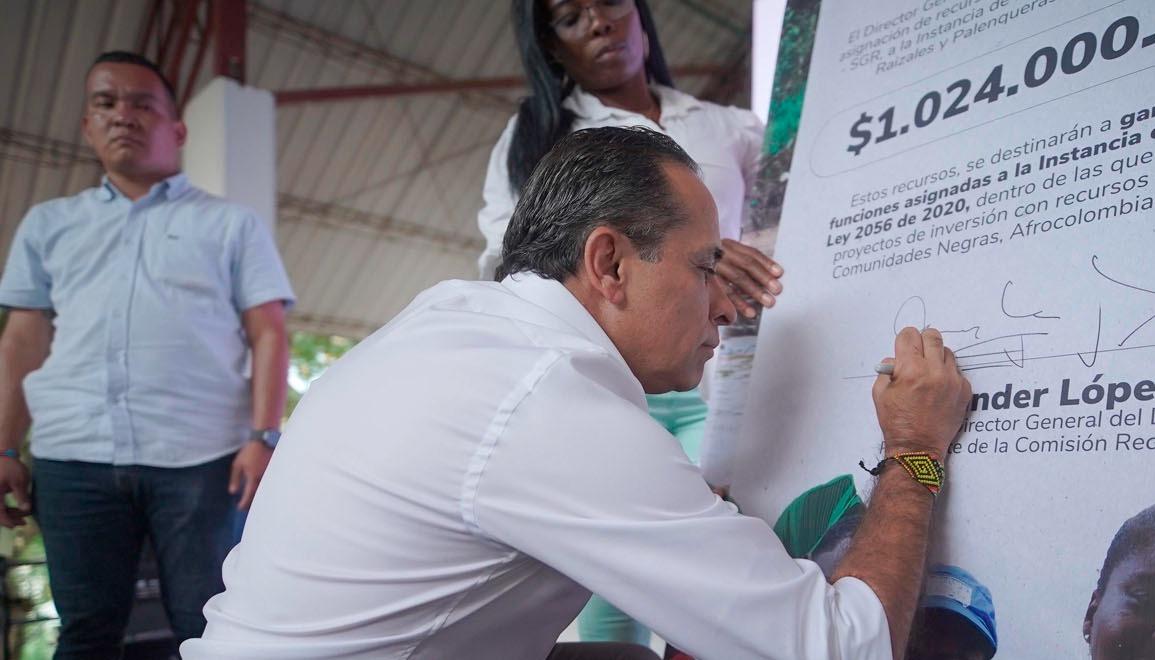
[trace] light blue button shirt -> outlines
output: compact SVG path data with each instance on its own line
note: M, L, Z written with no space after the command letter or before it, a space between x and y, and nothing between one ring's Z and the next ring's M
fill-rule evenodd
M251 398L247 374L248 350L240 312L275 299L293 303L294 296L268 228L252 211L196 189L181 173L155 185L147 195L134 203L105 179L99 187L32 207L18 229L0 283L0 306L54 310L55 333L47 361L23 381L32 421L32 454L47 459L173 467L196 465L229 454L244 445L250 425Z

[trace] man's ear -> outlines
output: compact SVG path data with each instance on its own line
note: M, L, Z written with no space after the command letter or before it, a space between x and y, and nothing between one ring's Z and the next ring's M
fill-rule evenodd
M600 226L593 230L586 239L583 251L582 264L587 284L612 305L622 305L626 298L624 283L626 279L623 261L632 254L633 249L628 238L619 232L607 226Z
M181 120L175 121L174 129L178 147L184 147L187 137L187 125Z
M1100 600L1100 594L1098 590L1095 590L1092 595L1086 612L1083 624L1083 637L1089 644L1093 622Z

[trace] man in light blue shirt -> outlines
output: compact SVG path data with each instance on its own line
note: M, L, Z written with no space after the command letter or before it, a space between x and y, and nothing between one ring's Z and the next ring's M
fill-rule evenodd
M118 51L99 57L87 76L83 129L106 172L99 186L70 197L51 200L31 208L18 229L0 281L0 304L10 310L0 347L0 494L10 492L19 506L0 510L0 526L20 525L33 508L44 535L52 588L62 622L58 658L117 658L131 604L141 545L146 534L156 549L166 610L177 641L202 633L204 601L223 589L219 567L232 542L235 513L248 507L275 446L284 404L288 351L283 312L294 296L269 231L252 212L192 187L180 172L180 150L186 135L168 82L151 61ZM35 468L35 502L29 499L29 476L17 453L30 426Z

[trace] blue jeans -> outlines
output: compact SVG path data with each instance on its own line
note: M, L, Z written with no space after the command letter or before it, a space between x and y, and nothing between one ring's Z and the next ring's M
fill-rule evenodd
M42 532L47 556L50 584L62 624L55 660L120 658L124 630L133 605L135 584L143 539L149 537L157 556L163 602L176 642L201 635L206 624L202 609L208 598L224 590L220 566L235 540L234 523L237 499L226 492L233 455L188 468L162 468L37 459L34 465L34 514Z

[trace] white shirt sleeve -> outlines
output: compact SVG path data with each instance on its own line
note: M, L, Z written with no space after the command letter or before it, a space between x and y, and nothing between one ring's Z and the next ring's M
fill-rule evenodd
M770 528L760 519L744 516L712 493L676 441L631 400L641 395L611 357L592 353L563 355L545 369L525 397L511 405L474 460L475 488L463 492L462 508L481 534L532 556L602 596L686 652L703 659L891 659L887 618L875 594L861 581L848 577L830 586L815 563L790 558Z
M491 153L483 190L483 205L478 214L478 226L486 241L486 247L478 259L480 279L492 281L497 266L500 261L503 237L516 204L516 199L511 188L507 163L507 159L517 119L515 115L508 123Z
M13 308L34 309L49 309L53 308L52 293L52 281L44 262L44 252L39 234L40 229L43 225L43 211L41 206L36 206L29 210L17 228L11 243L7 262L3 266L3 272L0 276L0 306Z

